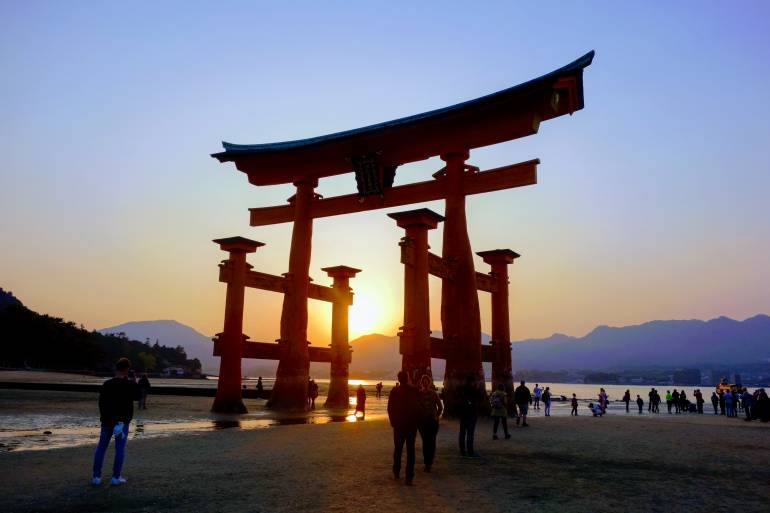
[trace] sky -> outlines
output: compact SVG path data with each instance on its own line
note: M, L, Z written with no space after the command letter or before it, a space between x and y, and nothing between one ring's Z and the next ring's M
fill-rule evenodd
M585 110L543 123L535 136L472 151L469 163L487 169L539 157L538 185L467 198L467 215L472 249L511 248L522 255L511 268L511 336L515 340L565 333L581 337L598 325L622 326L657 319L707 319L722 315L740 319L770 311L770 100L770 2L663 2L470 2L53 2L0 0L0 287L13 291L28 307L96 329L136 320L174 319L209 335L222 330L225 285L218 282L217 263L225 257L211 239L239 235L267 243L248 259L256 270L277 274L287 271L291 224L250 228L247 208L285 204L292 186L253 187L232 164L220 164L208 155L221 150L221 142L262 143L310 137L398 118L472 99L543 75L594 49L597 57L584 74ZM311 271L315 283L331 284L320 268L342 264L364 269L351 283L356 294L351 313L351 337L372 332L394 334L402 320L403 275L397 243L403 232L385 214L411 206L316 220ZM272 292L248 290L244 331L254 340L276 340L282 299ZM315 345L329 344L330 305L310 304L309 338ZM428 179L442 164L435 159L399 167L395 185ZM349 174L321 180L317 192L327 196L356 192L354 178ZM431 278L431 327L440 330L440 281ZM489 297L481 292L482 329L490 332ZM429 235L434 252L441 249L441 232ZM442 202L421 204L442 214ZM478 258L476 270L488 271Z

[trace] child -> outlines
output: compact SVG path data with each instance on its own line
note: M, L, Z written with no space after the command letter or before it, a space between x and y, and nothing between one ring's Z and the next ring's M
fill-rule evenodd
M576 394L572 393L571 405L572 409L571 411L571 415L577 416L578 414L577 410L578 406L578 401L576 397Z
M596 403L589 403L587 407L591 410L594 417L601 417L604 413L602 409L600 404Z
M643 407L644 403L641 397L637 393L637 397L636 402L638 406L639 412L639 414L642 414Z

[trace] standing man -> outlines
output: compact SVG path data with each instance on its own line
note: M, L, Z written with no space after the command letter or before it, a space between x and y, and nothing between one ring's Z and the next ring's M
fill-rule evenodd
M406 464L406 479L405 484L409 486L413 485L415 457L415 442L421 409L417 390L408 383L408 374L402 370L398 375L399 386L392 389L389 395L388 406L388 414L394 437L393 474L396 479L400 479L401 460L404 444L406 444L407 459Z
M637 398L636 401L638 408L638 413L641 414L643 413L643 407L644 403L642 398L641 398L639 394L637 394Z
M138 406L139 409L147 409L146 404L147 397L151 388L151 385L148 378L147 373L143 373L142 377L138 380L139 394L140 394Z
M625 403L626 411L628 414L629 410L629 405L631 398L629 389L627 389L624 394L622 401Z
M435 455L436 443L436 439L439 428L439 419L443 411L443 406L433 384L431 377L426 374L421 377L419 394L421 406L421 414L418 429L422 440L423 458L426 473L430 472Z
M519 426L519 419L521 419L521 427L528 427L527 420L528 407L532 402L532 397L529 389L525 385L525 381L521 380L519 385L514 392L514 399L520 412L520 418L517 418L516 423Z
M474 449L474 438L479 406L482 396L481 392L476 385L476 380L474 374L469 374L466 378L465 384L457 389L458 410L460 415L459 445L461 455L472 457L476 456Z
M533 391L534 395L534 400L533 409L538 410L540 409L539 406L540 401L543 391L539 386L537 383Z
M121 474L130 422L133 417L133 403L139 396L137 384L128 377L131 364L127 358L120 358L116 364L116 376L108 380L101 386L99 397L99 405L101 428L100 438L94 455L92 479L92 485L100 485L104 457L111 438L115 435L115 457L110 485L123 485L126 481Z

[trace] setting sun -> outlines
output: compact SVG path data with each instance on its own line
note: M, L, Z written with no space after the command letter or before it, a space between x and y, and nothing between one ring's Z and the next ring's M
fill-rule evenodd
M349 336L351 340L363 335L380 331L383 325L387 320L386 310L374 295L363 293L356 293L354 297L354 302L349 311Z

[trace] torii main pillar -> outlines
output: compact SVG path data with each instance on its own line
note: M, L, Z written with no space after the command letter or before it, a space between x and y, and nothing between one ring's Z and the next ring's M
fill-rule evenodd
M263 243L240 237L231 237L213 240L223 250L229 252L229 258L220 264L231 268L231 280L227 283L224 326L223 332L216 335L216 340L221 346L220 368L216 395L212 408L212 412L225 413L244 413L248 412L242 400L241 381L242 344L247 337L243 333L243 315L246 275L252 266L246 262L246 254L255 252Z
M405 267L404 290L404 323L399 334L402 359L402 369L408 373L413 384L417 385L422 375L428 375L432 380L431 355L429 296L428 230L435 229L444 217L428 209L418 209L409 211L387 214L406 232L400 243L402 253L401 260Z
M466 381L467 377L472 377L479 389L485 391L481 349L481 329L479 305L473 256L467 230L464 179L467 174L465 162L469 156L467 151L442 154L441 159L446 162L442 179L445 184L445 216L443 238L442 257L452 271L452 277L443 281L442 286L441 317L443 337L451 349L447 355L444 382L444 391L445 411L450 417L457 414L456 389Z
M274 387L267 406L286 410L299 409L307 409L307 402L310 359L309 355L307 334L308 314L307 308L313 220L311 214L311 206L314 196L314 189L318 184L317 179L308 178L295 183L296 193L293 199L294 217L288 271L285 276L288 283L288 290L284 295L280 329L280 358Z
M510 334L509 301L509 283L508 266L521 256L510 249L498 249L476 253L491 267L490 276L496 281L496 288L491 295L492 331L492 343L494 355L492 363L492 385L494 390L498 384L503 384L510 400L512 402L513 383Z
M333 287L336 298L332 304L332 324L330 378L329 389L325 406L331 408L347 408L349 404L349 391L348 387L349 369L351 358L351 349L348 343L349 336L348 325L348 313L349 307L352 303L352 292L348 281L362 270L344 266L336 266L321 269L333 278Z

